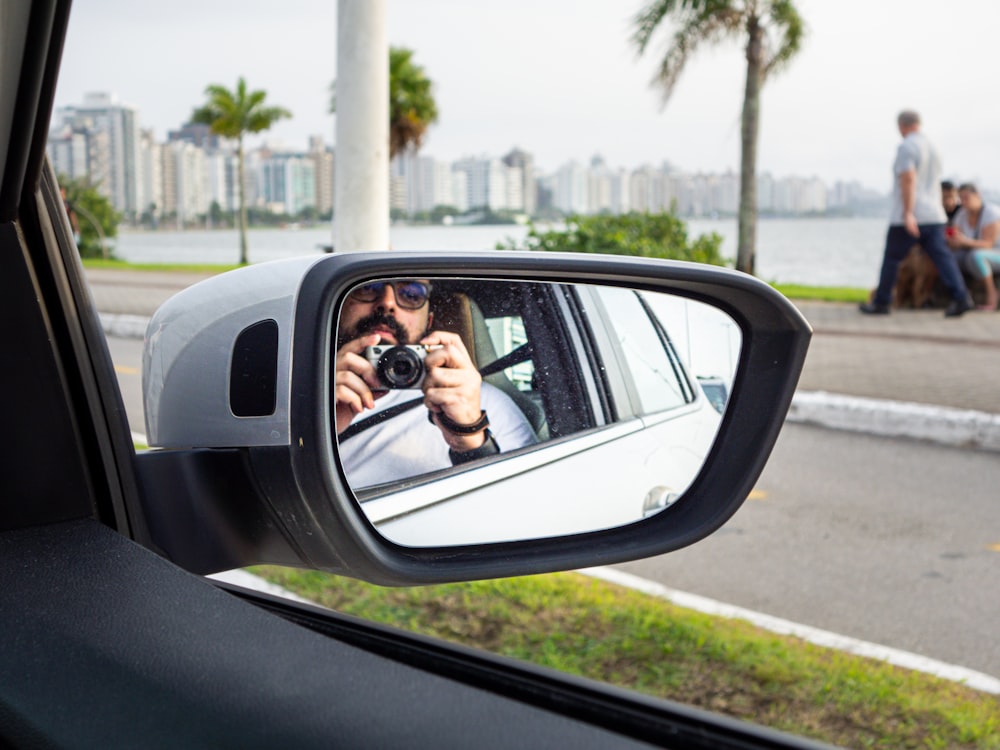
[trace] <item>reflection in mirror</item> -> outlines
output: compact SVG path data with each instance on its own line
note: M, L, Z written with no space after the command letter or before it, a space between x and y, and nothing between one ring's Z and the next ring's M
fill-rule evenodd
M741 331L729 316L713 307L678 296L607 286L444 278L377 279L350 290L338 312L331 381L332 414L341 465L368 518L388 539L408 546L438 546L527 539L590 531L629 523L658 512L677 500L695 477L711 447L734 380L742 339Z

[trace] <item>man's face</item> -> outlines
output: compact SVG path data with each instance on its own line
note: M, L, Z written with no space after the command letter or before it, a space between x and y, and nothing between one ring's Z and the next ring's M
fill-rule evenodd
M943 206L947 212L950 212L959 205L959 192L955 189L947 190L942 191L942 202Z
M429 310L429 302L425 298L421 307L413 308L414 300L418 300L419 286L409 286L414 282L425 287L429 292L430 284L425 280L398 280L391 282L377 282L369 284L348 296L341 312L338 334L338 348L344 344L365 335L376 333L380 335L382 343L405 345L419 341L430 329L433 317ZM399 304L400 298L404 299L404 305Z

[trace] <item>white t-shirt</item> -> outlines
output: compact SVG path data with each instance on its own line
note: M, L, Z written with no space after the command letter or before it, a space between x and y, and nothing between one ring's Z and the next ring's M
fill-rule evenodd
M982 207L979 221L977 222L978 226L971 226L968 215L964 207L959 209L954 218L953 224L961 233L970 238L975 239L982 239L979 235L981 229L986 227L993 223L1000 221L1000 209L993 205L984 203ZM1000 234L999 232L993 247L1000 247Z
M947 224L947 215L942 205L940 184L942 171L939 155L927 137L918 130L908 134L899 145L893 167L893 200L890 224L901 225L905 222L899 176L912 169L916 174L914 215L918 224Z
M369 428L344 441L338 448L349 482L354 489L410 477L452 466L447 445L439 428L428 420L427 410L422 404ZM485 382L481 384L480 402L490 421L490 429L502 453L537 442L535 434L521 411L507 395L497 388ZM424 397L419 389L391 390L376 401L374 409L364 411L351 422L357 422L392 406Z

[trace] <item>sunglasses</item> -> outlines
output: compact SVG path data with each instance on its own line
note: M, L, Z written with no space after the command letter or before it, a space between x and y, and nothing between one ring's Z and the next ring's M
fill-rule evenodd
M402 280L400 281L382 281L372 282L358 287L349 294L350 298L358 302L369 303L376 301L382 297L387 286L393 289L397 305L402 308L414 310L422 308L428 301L431 291L431 286L423 282L412 280Z

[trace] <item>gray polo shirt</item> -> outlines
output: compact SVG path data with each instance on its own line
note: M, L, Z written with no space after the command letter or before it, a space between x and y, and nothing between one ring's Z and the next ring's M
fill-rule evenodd
M916 196L914 212L918 224L945 224L948 220L942 204L940 184L942 172L940 157L928 138L917 130L907 135L899 145L893 167L893 199L890 225L901 225L905 222L899 176L912 168L916 173Z

